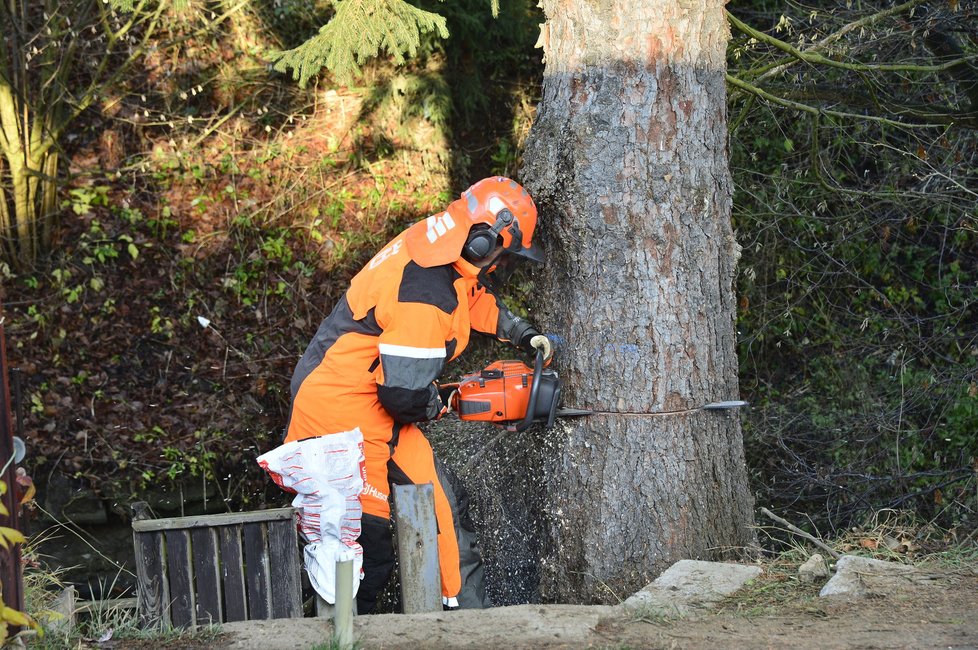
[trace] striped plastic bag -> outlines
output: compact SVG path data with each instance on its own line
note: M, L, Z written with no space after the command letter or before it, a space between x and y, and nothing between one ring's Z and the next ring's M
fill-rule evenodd
M307 542L304 551L305 566L312 586L327 603L335 604L335 566L337 561L354 560L353 594L356 594L362 574L362 549L357 542L360 535L362 512L359 497L365 483L365 472L362 432L358 429L284 444L258 457L256 462L269 473L275 483L285 490L297 494L291 504L299 511L299 531Z

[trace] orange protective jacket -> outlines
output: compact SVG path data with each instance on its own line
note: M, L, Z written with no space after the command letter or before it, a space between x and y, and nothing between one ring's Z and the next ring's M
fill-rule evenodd
M478 268L459 258L454 264L425 269L412 261L402 241L403 232L369 262L352 280L350 288L322 324L296 368L291 385L293 403L285 441L299 440L360 427L366 438L380 438L387 445L395 425L424 421L437 417L442 407L435 382L447 361L455 359L468 345L471 329L496 336L501 313L499 300L478 283Z
M389 518L389 460L413 483L434 483L443 595L454 598L460 589L459 554L451 506L436 476L430 445L413 423L437 418L444 408L435 383L447 361L454 359L468 346L471 329L521 343L529 330L526 322L514 316L497 298L478 283L479 269L462 259L443 265L424 268L413 260L404 241L406 231L390 242L352 279L351 286L319 328L297 366L291 384L293 400L286 435L286 442L360 428L364 437L366 484L360 498L364 515Z

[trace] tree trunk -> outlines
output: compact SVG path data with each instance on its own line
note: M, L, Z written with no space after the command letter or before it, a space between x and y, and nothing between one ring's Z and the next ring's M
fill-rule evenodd
M56 124L57 106L46 106L46 112L37 112L4 80L0 78L0 239L0 256L18 270L31 268L40 252L46 249L51 241L55 217L57 213L58 167L59 156L56 149L44 140Z
M24 150L24 121L14 91L5 79L0 79L0 152L6 164L0 164L0 196L5 204L0 212L3 218L0 224L0 232L7 258L15 268L22 268L25 262L33 262L32 220L29 213L32 206L29 177L29 157Z
M15 268L21 270L32 267L39 253L50 245L53 229L53 225L57 212L57 174L58 156L56 152L44 153L37 160L28 158L26 162L21 152L15 149L12 155L6 155L6 161L0 161L0 182L6 181L8 191L0 184L0 234L4 243L2 256Z
M561 602L616 602L640 588L675 561L684 558L717 559L733 555L755 541L738 412L699 409L708 403L738 398L733 277L739 251L730 225L731 187L727 157L725 50L729 34L722 0L659 0L652 2L542 0L547 19L541 36L546 66L542 100L527 144L522 178L542 211L543 237L550 259L538 282L543 310L533 316L557 338L556 366L565 382L563 403L597 411L587 418L565 422L545 437L551 447L543 466L550 506L541 597Z

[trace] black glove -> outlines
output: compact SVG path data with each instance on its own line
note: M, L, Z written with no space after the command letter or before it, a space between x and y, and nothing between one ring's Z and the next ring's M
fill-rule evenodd
M514 314L506 307L501 305L497 325L497 338L502 341L508 342L530 354L534 354L535 350L530 344L530 340L535 336L541 334L530 323Z
M443 410L442 416L443 415L451 411L454 407L454 397L457 392L458 386L457 384L449 384L442 386L438 386L438 390L439 396L446 410Z

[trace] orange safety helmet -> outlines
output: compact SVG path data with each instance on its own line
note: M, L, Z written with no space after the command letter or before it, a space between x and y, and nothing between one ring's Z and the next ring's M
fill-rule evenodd
M404 234L408 251L414 261L421 266L429 267L452 263L464 254L471 258L482 258L491 253L500 243L506 252L536 262L545 262L545 253L539 245L534 245L532 239L537 223L537 211L532 199L523 187L511 179L497 176L481 180L463 192L460 198L450 204L445 212L431 216L409 228Z

